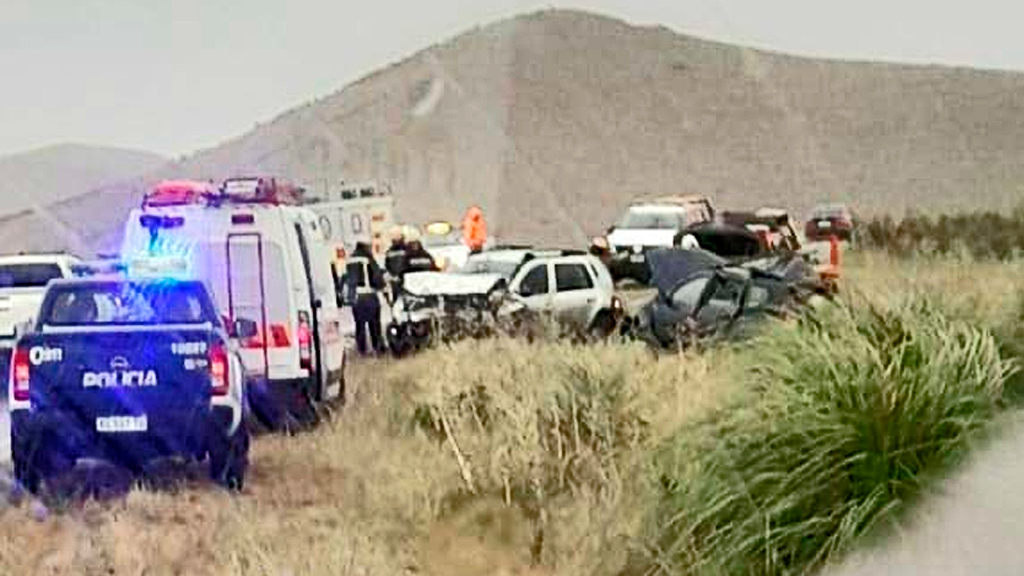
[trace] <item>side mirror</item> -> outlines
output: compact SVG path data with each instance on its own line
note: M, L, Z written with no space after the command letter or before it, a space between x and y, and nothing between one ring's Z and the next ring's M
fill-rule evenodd
M611 234L614 232L615 228L615 226L609 226L606 230L606 234L610 235Z
M258 327L256 322L248 319L236 319L231 327L232 337L240 339L245 339L252 338L258 335Z

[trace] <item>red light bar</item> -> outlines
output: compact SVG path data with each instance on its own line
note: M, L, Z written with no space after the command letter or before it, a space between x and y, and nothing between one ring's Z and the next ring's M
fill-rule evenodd
M198 203L202 202L215 193L215 189L210 183L186 180L167 180L159 183L144 197L143 206L167 206Z
M249 177L247 178L232 178L225 180L221 189L223 196L231 201L241 203L255 203L279 205L301 205L305 190L301 187L293 184L283 179L268 177Z

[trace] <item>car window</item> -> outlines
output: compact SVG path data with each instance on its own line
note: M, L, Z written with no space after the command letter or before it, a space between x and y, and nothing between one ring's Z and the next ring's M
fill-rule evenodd
M593 282L586 268L583 264L555 264L556 288L557 292L562 292L582 290L587 290L593 288Z
M630 208L620 220L618 224L618 228L631 229L678 229L681 221L682 215L679 210L654 210L642 208Z
M528 272L521 282L519 291L522 296L533 296L547 293L549 288L548 284L547 267L544 265L538 265Z
M672 307L680 311L688 314L695 309L706 286L709 279L706 277L701 277L690 281L679 287L673 294L671 299Z
M15 288L44 287L50 280L62 277L61 269L57 264L41 263L33 263L31 264L9 264L0 266L0 288Z

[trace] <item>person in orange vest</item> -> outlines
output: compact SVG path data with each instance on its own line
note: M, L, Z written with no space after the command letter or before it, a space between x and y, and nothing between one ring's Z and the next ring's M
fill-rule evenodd
M462 224L463 238L465 243L473 254L482 251L487 238L487 230L482 211L478 206L473 206L468 209Z

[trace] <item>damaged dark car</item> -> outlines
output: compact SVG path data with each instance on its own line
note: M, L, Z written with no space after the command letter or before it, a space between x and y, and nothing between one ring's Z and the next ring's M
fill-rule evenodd
M817 306L821 300L813 281L804 278L792 279L757 266L736 265L706 250L661 249L650 253L649 260L655 296L624 324L623 335L662 348L685 347L695 342L716 338L736 339L746 335L766 318L787 317L809 306Z

